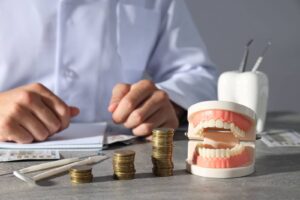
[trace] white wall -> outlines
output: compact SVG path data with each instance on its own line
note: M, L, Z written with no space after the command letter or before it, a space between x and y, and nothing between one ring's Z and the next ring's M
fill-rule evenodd
M205 42L208 48L210 55L221 71L237 69L243 53L245 43L251 38L256 39L251 47L249 62L252 68L254 62L268 40L272 40L272 45L268 52L262 65L261 70L268 74L270 81L270 89L269 110L275 111L282 110L290 110L300 111L300 27L300 0L186 0L194 19Z

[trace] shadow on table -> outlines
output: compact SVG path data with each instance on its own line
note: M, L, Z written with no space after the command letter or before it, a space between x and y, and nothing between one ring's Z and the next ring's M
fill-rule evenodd
M254 174L251 175L254 176L260 176L272 174L289 172L293 172L300 171L300 154L283 154L281 155L267 155L263 157L259 158L256 159L256 163L255 166L256 170Z
M47 179L36 182L37 186L46 187L57 185L57 181L56 183L53 179L55 179L55 178L68 175L68 172L63 172L61 173L51 177L51 179Z
M114 176L110 175L108 176L94 177L94 181L92 182L106 182L117 181L112 177ZM135 175L135 179L141 179L154 178L158 178L152 174L154 173L150 173L150 172L148 173L136 173ZM172 176L180 176L188 174L185 169L180 169L182 170L174 170L174 175Z

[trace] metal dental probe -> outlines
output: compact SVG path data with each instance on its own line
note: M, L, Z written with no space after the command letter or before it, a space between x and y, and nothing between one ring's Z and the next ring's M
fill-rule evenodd
M249 48L252 43L254 40L255 39L250 39L246 45L245 48L244 54L242 60L240 64L239 70L240 72L244 72L246 68L248 58L249 52Z
M262 62L267 51L271 45L272 43L269 41L263 51L260 57L258 57L258 58L253 68L252 67L252 72L258 71L257 70L260 66Z

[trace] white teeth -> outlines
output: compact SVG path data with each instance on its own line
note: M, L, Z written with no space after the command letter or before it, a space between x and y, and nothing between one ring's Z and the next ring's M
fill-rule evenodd
M230 149L227 148L226 151L226 157L229 158L231 154L230 153Z
M192 129L191 131L193 135L198 135L202 136L203 134L203 129L201 121L197 126Z
M240 144L238 144L231 149L227 148L228 149L214 149L202 148L198 148L198 153L201 157L208 158L227 158L241 154L244 151L245 147L244 145Z
M209 121L205 121L204 123L204 127L207 128L208 127Z
M217 128L223 128L223 121L219 120L216 120L215 124Z
M235 137L239 138L241 137L245 137L245 131L244 131L237 127L234 123L230 123L224 122L223 121L219 119L218 120L210 119L212 120L205 121L201 121L197 126L192 129L191 130L192 134L194 135L198 135L203 136L203 130L206 128L223 128L231 131Z
M230 124L225 122L223 124L224 129L230 129Z
M232 123L228 124L230 125L230 129L234 129L235 125Z
M245 137L245 132L244 131L240 129L232 123L230 125L230 129L232 133L233 133L235 137Z
M208 127L215 127L215 120L211 119L210 121L209 119Z

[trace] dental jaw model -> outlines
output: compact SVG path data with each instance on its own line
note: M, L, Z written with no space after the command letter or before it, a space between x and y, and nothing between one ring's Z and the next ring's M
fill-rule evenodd
M188 117L189 125L187 135L189 139L188 148L188 157L186 162L188 171L193 174L205 177L222 178L228 178L244 176L248 175L254 172L255 156L255 142L256 132L255 128L256 122L254 111L245 106L233 102L217 101L208 101L192 105L188 110Z

